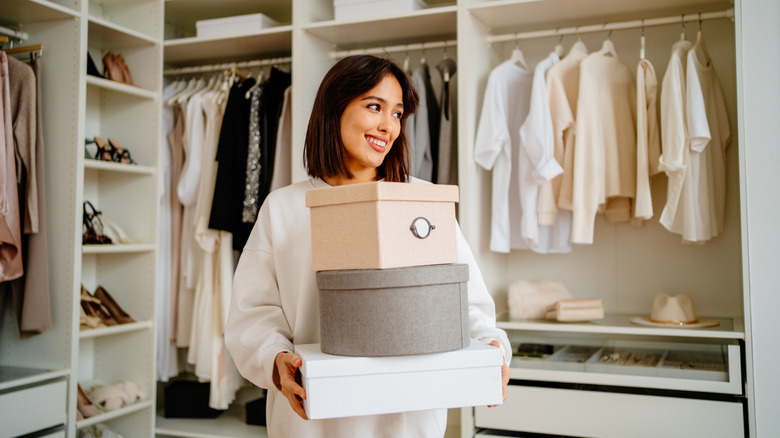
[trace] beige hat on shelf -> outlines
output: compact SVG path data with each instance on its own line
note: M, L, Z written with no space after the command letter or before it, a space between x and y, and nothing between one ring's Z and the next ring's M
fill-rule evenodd
M631 322L637 324L656 327L698 328L715 326L719 324L717 320L709 319L697 318L691 297L687 294L682 294L671 296L664 293L659 293L654 300L652 309L649 317L632 317Z

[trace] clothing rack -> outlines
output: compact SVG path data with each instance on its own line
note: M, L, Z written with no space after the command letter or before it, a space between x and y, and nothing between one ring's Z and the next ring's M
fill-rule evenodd
M197 66L192 66L177 68L166 69L162 72L165 76L170 75L189 74L226 70L233 68L247 68L260 67L269 65L286 64L291 64L293 58L289 57L279 57L260 60L243 61L235 62L212 64Z
M28 38L28 34L24 32L11 29L6 27L0 26L0 34L8 36L16 40L23 41Z
M408 51L414 51L439 48L456 47L458 42L455 40L446 40L448 41L443 41L423 43L418 43L402 45L367 48L339 51L334 51L330 53L331 58L337 59L352 55L365 54L371 54L394 53Z
M684 26L686 22L700 21L727 18L734 20L734 8L723 11L710 12L693 14L684 14L676 16L608 23L597 25L592 25L562 28L489 36L487 39L488 43L511 41L577 34L628 29L632 29L680 23Z

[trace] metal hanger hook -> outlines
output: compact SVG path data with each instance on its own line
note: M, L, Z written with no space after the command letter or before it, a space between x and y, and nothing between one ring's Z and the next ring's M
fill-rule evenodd
M641 22L641 36L645 36L645 29L644 20L642 17Z
M703 30L702 29L702 23L701 12L698 12L698 17L699 31Z
M684 34L686 31L686 26L684 16L685 18L685 14L683 13L681 17L682 31Z

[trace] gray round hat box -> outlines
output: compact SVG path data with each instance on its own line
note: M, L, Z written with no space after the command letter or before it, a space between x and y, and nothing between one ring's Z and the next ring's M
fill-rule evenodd
M469 278L468 264L445 264L401 268L322 271L316 273L319 292L321 347L322 352L335 355L376 357L424 354L457 350L469 346L467 282Z

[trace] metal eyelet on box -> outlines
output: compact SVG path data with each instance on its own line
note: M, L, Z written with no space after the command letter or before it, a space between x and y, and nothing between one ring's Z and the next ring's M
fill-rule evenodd
M415 218L410 226L410 229L414 236L420 239L425 239L430 235L431 231L435 229L435 226L431 224L425 217L419 217Z

